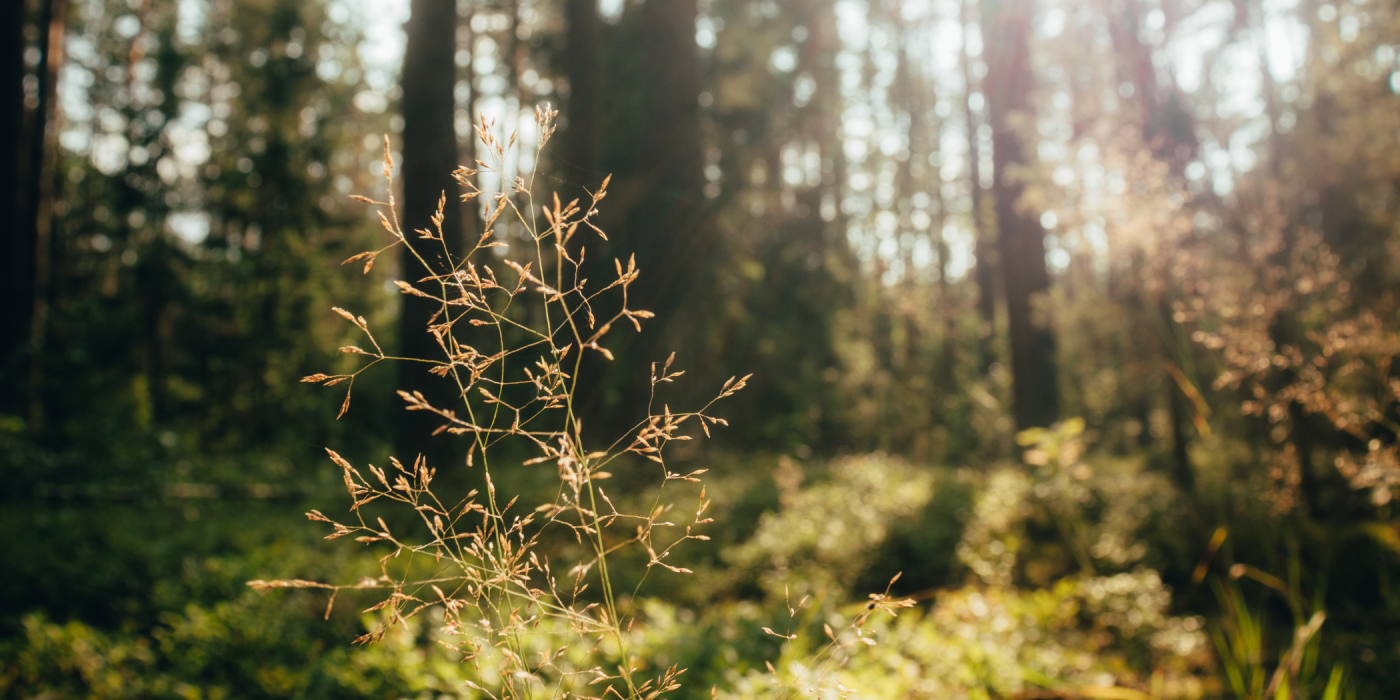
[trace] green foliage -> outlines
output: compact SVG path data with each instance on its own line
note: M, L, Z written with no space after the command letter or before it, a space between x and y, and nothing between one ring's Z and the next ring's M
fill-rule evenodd
M979 3L651 1L626 3L599 27L601 121L595 162L523 158L502 170L534 167L563 188L615 175L609 231L620 251L645 248L644 283L679 319L618 347L621 362L643 367L675 348L695 383L755 371L755 388L727 410L735 429L715 447L675 446L677 470L710 469L711 539L665 561L696 573L654 588L647 553L616 553L610 575L636 624L592 650L567 652L573 667L618 666L624 642L647 674L690 668L673 697L785 697L855 688L872 697L1391 697L1397 692L1400 555L1396 281L1397 9L1376 1L1285 6L1125 3L1093 8L1055 0L1032 3L1033 101L1016 126L1033 146L1013 173L1027 188L1019 205L1044 223L1054 287L1034 303L1035 321L1055 333L1062 415L1084 418L1016 435L991 198L983 44ZM354 411L330 421L342 398L301 388L298 377L356 371L334 348L363 341L325 310L336 302L377 328L391 328L399 305L381 283L409 274L382 260L360 285L338 266L380 233L344 195L366 189L383 133L397 129L393 64L373 55L365 35L397 19L359 16L356 3L273 0L162 3L75 0L68 7L57 133L52 259L44 346L0 361L7 392L36 379L38 411L0 415L0 470L6 478L0 551L0 694L20 696L337 697L471 695L462 680L496 680L493 655L479 671L442 647L438 619L413 618L368 650L349 643L387 619L355 613L378 601L345 590L327 622L323 590L256 596L247 579L357 580L382 574L370 554L322 549L288 514L326 506L342 475L322 459L324 444L381 464L396 409L388 373L357 378ZM572 108L563 2L465 3L455 60L459 125L484 112L508 125L547 100ZM624 512L649 512L659 493L638 483L651 461L617 461L606 492ZM580 416L599 427L644 384L615 371L600 379ZM539 504L558 495L553 472L500 469L494 484ZM870 593L918 603L895 618L873 614L854 632ZM440 464L444 488L486 488L478 472ZM542 623L525 652L565 643L570 630ZM541 549L562 561L591 551L582 539ZM38 48L40 2L33 0L23 49ZM1307 40L1283 62L1277 28ZM589 250L595 281L610 277L612 261ZM522 248L523 228L503 225L495 239ZM412 517L385 516L396 534L416 526ZM503 318L529 324L533 313L514 307Z
M916 516L932 500L934 476L883 454L866 457L837 459L830 465L826 481L799 490L804 473L794 460L783 458L772 475L780 488L780 511L763 515L750 541L729 551L729 561L740 568L769 570L764 585L772 596L783 586L800 581L803 589L820 590L835 586L834 596L841 597L871 565L871 559L897 522Z
M41 511L15 508L6 517L8 527L27 520L47 547L7 548L6 556L19 565L5 595L6 601L41 601L60 618L6 607L6 639L0 646L0 687L7 696L113 697L416 697L421 690L455 691L457 666L431 654L426 639L403 629L381 648L362 653L347 642L364 623L347 608L324 623L325 596L309 594L276 601L258 595L242 584L252 575L362 575L374 569L355 557L324 558L312 537L289 537L280 505L206 506L201 514L191 506L157 502L142 509L122 506ZM54 558L53 547L62 548L65 556ZM29 586L43 587L43 596Z
M295 379L342 340L340 329L313 320L311 310L350 293L327 274L365 229L345 212L340 191L360 178L350 167L366 130L383 130L382 118L340 119L337 113L360 88L363 74L353 51L337 51L341 73L329 81L317 73L316 47L358 42L358 29L328 19L325 6L270 2L212 6L201 12L162 4L142 13L135 44L124 35L137 17L125 13L125 2L76 2L70 17L60 195L52 276L54 302L43 361L42 412L28 430L66 462L62 472L25 473L28 484L109 478L150 479L143 466L178 444L190 452L268 450L270 444L323 439L341 431L319 419L326 402L296 388ZM88 468L97 454L107 463L103 469Z

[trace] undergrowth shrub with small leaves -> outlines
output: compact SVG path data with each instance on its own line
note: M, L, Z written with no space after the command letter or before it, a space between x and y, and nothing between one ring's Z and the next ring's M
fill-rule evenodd
M1083 461L1083 421L1073 420L1054 428L1021 433L1027 465L955 470L943 479L891 456L875 455L835 460L825 480L788 494L778 512L764 518L755 536L732 557L735 565L767 568L760 578L770 587L790 582L811 585L815 602L796 616L772 665L731 670L718 695L731 699L783 697L789 687L800 687L815 697L918 698L1058 697L1199 698L1219 690L1204 618L1171 614L1172 591L1146 560L1144 530L1174 508L1170 484L1137 466ZM914 593L900 601L929 600L896 618L881 616L861 620L871 603L855 604L842 591L852 576L837 561L863 566L900 521L917 519L916 527L937 528L924 509L939 489L954 488L958 480L973 484L973 496L956 550L963 581ZM836 634L846 644L820 657L824 635L857 620L859 634ZM783 474L793 467L779 466L774 480L794 481Z

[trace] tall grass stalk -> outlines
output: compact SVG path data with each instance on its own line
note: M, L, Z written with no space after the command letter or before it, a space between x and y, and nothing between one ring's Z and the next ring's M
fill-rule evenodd
M505 184L518 135L501 140L485 116L475 130L489 159L454 171L464 202L476 202L485 212L485 231L466 254L448 249L442 229L447 194L442 192L431 229L404 231L393 194L393 163L386 137L383 175L391 193L385 201L355 195L356 200L373 206L389 240L383 247L350 257L368 273L380 254L405 245L421 267L417 281L395 281L402 294L433 300L439 308L426 327L441 352L437 357L399 357L386 353L364 317L339 308L333 309L362 332L372 349L346 345L340 351L369 359L349 374L313 374L302 381L347 386L340 414L349 410L355 379L379 363L419 362L455 390L454 401L441 406L420 392L398 392L408 411L426 411L442 420L436 431L468 439L466 468L479 470L484 488L453 498L433 486L439 465L391 457L388 470L368 464L363 470L329 448L329 458L341 468L351 504L347 523L313 510L306 516L333 528L327 539L346 537L380 549L379 576L344 585L299 579L248 582L254 589L303 588L329 590L328 618L340 591L362 589L387 593L364 612L381 616L357 643L379 642L391 627L427 617L437 629L436 640L475 666L475 679L466 684L492 698L653 698L679 688L685 669L651 663L634 652L646 626L631 603L653 569L690 574L667 560L685 541L709 539L701 531L710 503L701 484L693 509L676 510L674 484L700 484L704 468L680 474L669 469L665 454L670 443L699 437L728 422L710 412L717 402L744 388L750 376L729 378L702 407L676 413L656 394L685 373L672 368L675 355L650 365L651 392L638 423L608 443L589 434L575 397L587 353L615 360L604 340L625 325L639 331L653 313L629 306L628 290L640 274L633 260L614 259L615 276L602 284L582 278L586 236L607 237L596 221L609 179L582 200L536 199L534 174L516 177L501 191L483 192L476 184L479 173L492 173ZM498 493L494 476L521 446L534 453L521 467L553 464L558 478L555 499L523 506L519 494ZM656 494L644 512L626 512L603 485L623 459L652 466L650 481L627 483L622 490L635 494L651 488ZM832 651L871 641L860 629L871 614L913 604L879 593L845 631L826 630L828 643L812 662L828 670ZM641 556L647 568L625 599L611 565L625 550ZM365 512L376 501L413 512L415 528L392 530L384 519ZM535 163L555 130L553 110L536 110ZM524 243L525 257L495 255L511 228ZM796 692L823 678L781 679L770 664L775 683Z
M1295 557L1290 562L1292 584L1250 565L1236 564L1230 568L1228 578L1211 577L1211 585L1222 608L1221 622L1211 634L1218 653L1225 682L1233 696L1239 700L1294 700L1316 698L1323 700L1340 700L1353 697L1345 667L1342 663L1333 664L1325 680L1319 672L1321 629L1328 615L1320 609L1321 595L1317 595L1310 606L1298 589L1298 565ZM1268 643L1270 635L1263 607L1267 601L1251 606L1239 582L1246 578L1252 579L1283 597L1294 615L1294 627L1290 645L1280 653L1270 670ZM1224 539L1219 531L1213 544Z
M442 229L447 193L442 193L431 229L404 231L393 194L393 163L386 137L383 174L391 191L386 202L357 195L356 200L373 206L389 240L385 246L350 257L368 273L380 254L404 245L422 267L395 284L403 294L432 300L440 307L425 328L441 351L437 357L398 357L385 352L364 317L336 307L335 311L362 331L371 349L348 345L340 350L370 360L347 374L313 374L302 381L347 385L341 415L349 410L355 379L375 365L391 361L420 363L455 389L456 401L440 406L419 392L398 392L408 411L427 411L443 421L437 430L469 440L465 465L479 469L486 489L451 499L432 487L439 467L420 457L362 469L328 448L329 457L341 468L351 502L349 522L336 521L313 509L306 516L334 528L327 539L351 536L361 543L381 547L380 576L347 585L300 580L250 581L254 589L311 588L329 590L328 617L338 593L347 589L380 589L388 594L366 611L382 615L379 624L355 641L378 642L389 628L436 610L441 642L478 666L479 681L469 683L494 698L562 697L587 689L588 696L649 697L677 688L682 669L672 666L642 678L638 669L648 667L628 650L635 613L621 601L609 563L622 549L640 548L648 567L688 574L666 560L683 541L709 539L697 530L709 521L703 486L692 512L672 523L671 482L698 483L704 470L676 474L668 469L665 450L671 442L689 440L727 422L709 413L714 403L744 388L748 377L729 379L707 404L685 413L656 402L657 389L685 373L671 368L675 356L651 365L652 394L642 419L618 439L601 443L586 433L575 395L586 352L614 360L605 338L625 324L640 328L654 314L629 306L628 290L640 274L633 261L614 260L615 278L591 284L579 275L586 252L580 233L607 239L597 223L598 205L607 195L607 179L583 200L537 202L534 173L508 181L504 174L518 141L516 133L503 142L485 117L475 129L489 159L454 171L466 203L485 199L485 231L465 254L447 248ZM501 455L512 442L536 452L523 466L554 464L559 478L556 499L522 508L519 497L498 493L493 475L502 468ZM649 511L623 513L602 487L611 467L626 455L651 461L658 494ZM383 518L366 516L366 506L377 501L397 503L417 514L417 528L393 532ZM583 546L586 554L559 567L542 545L559 540L558 533ZM555 110L536 110L536 160L554 132ZM494 256L511 229L522 233L524 258ZM479 190L476 175L493 172L506 187L494 193Z

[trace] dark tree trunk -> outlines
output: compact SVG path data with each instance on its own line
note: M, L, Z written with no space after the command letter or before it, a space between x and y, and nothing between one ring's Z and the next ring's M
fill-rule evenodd
M1145 14L1142 0L1128 0L1124 3L1104 2L1103 9L1109 19L1109 31L1119 63L1118 79L1134 86L1136 99L1139 104L1143 139L1157 157L1171 167L1174 174L1181 176L1186 165L1195 157L1198 144L1194 134L1194 120L1181 104L1179 92L1169 73L1164 82L1160 80L1153 59L1153 47L1141 41L1141 24ZM1264 77L1266 87L1270 78L1266 68Z
M699 328L677 313L691 291L705 285L718 249L703 219L703 166L698 98L700 90L699 55L695 40L696 0L652 0L630 7L616 31L624 50L609 57L610 89L609 152L602 157L604 168L614 175L601 217L612 242L585 237L589 289L601 287L616 277L613 260L619 258L624 267L632 254L641 275L629 290L629 308L654 312L657 318L644 324L641 337L629 328L614 329L606 341L619 360L612 364L590 356L580 379L580 402L605 434L635 424L650 388L645 370L634 371L679 350L678 360L694 371L702 357L687 357L688 335ZM581 87L571 86L571 94L578 97Z
M23 29L26 22L26 2L10 0L0 12L0 46L5 46L0 63L0 85L5 86L0 94L0 164L0 220L12 222L4 231L0 251L0 281L4 302L0 304L0 413L19 415L25 411L23 371L25 349L29 340L33 306L35 250L34 227L20 225L25 219L24 177L21 173L25 131Z
M1182 493L1189 494L1194 490L1194 473L1189 455L1189 437L1186 432L1189 421L1183 391L1173 382L1168 383L1167 389L1169 400L1169 416L1172 428L1172 470L1171 475L1173 482Z
M697 98L700 91L699 57L694 35L697 16L696 0L651 0L638 7L637 82L629 88L643 94L637 130L630 135L635 147L628 164L629 185L646 191L628 218L625 240L636 250L638 266L643 272L632 292L638 308L653 310L659 315L674 310L694 276L695 256L706 248L699 219L702 182L701 136Z
M1186 164L1196 155L1193 119L1180 105L1175 84L1160 82L1153 61L1153 49L1140 39L1144 8L1139 0L1118 4L1104 2L1103 9L1109 19L1109 32L1119 61L1118 78L1134 86L1140 112L1142 138L1158 159L1168 164L1177 177L1181 177ZM1175 376L1168 371L1162 379L1168 395L1168 404L1172 435L1172 472L1175 483L1184 491L1190 491L1195 483L1189 457L1188 417L1184 396ZM1159 316L1164 327L1175 330L1169 301L1164 292L1158 292L1155 307L1144 301L1142 312ZM1165 361L1176 362L1177 347L1169 333L1161 342L1160 351ZM1137 353L1144 358L1156 350L1148 340L1150 333L1146 332L1127 341L1144 346ZM1146 398L1144 394L1139 400L1141 418L1146 426ZM1141 279L1141 261L1134 258L1135 279Z
M48 0L44 6L41 21L41 58L39 68L39 99L30 134L28 201L25 220L21 225L21 235L33 237L33 276L29 333L30 360L27 391L29 427L32 432L42 432L44 425L43 366L49 302L51 237L56 186L57 105L56 85L63 58L63 42L67 0Z
M465 49L470 57L467 66L455 69L459 82L465 82L468 88L468 95L465 105L459 105L459 109L465 112L468 124L473 125L477 123L477 97L475 51L476 35L470 26L473 13L469 11L462 15L456 33L459 51ZM463 250L469 241L476 241L483 221L480 215L481 200L479 198L468 203L459 205L462 218ZM461 163L476 168L478 138L474 126L463 135L457 132L458 151L457 155ZM454 134L457 126L454 120Z
M977 121L971 98L976 91L966 39L970 20L968 8L974 0L965 0L959 8L964 40L959 62L965 85L965 125L968 141L969 172L972 228L975 239L974 253L975 259L974 277L978 291L978 311L981 322L978 331L978 357L980 373L985 377L996 358L994 343L996 307L996 266L994 244L984 223L985 216L981 182L980 150Z
M601 155L601 111L603 80L601 60L601 19L598 13L596 0L566 0L565 7L567 34L566 58L569 89L566 115L567 121L560 170L566 180L594 189L603 176L599 171Z
M1187 426L1190 421L1186 404L1187 397L1182 383L1186 378L1179 368L1174 372L1169 364L1164 382L1168 397L1169 418L1172 434L1172 459L1171 478L1181 493L1190 493L1195 489L1194 471L1190 460L1189 449L1190 439ZM1163 336L1161 351L1167 363L1175 363L1179 359L1173 356L1178 344L1174 340L1177 329L1173 324L1171 307L1163 295L1158 299L1156 312L1169 332Z
M459 165L454 119L456 0L411 0L411 14L405 26L407 42L401 83L403 121L402 220L405 231L437 274L449 270L465 251L459 190L450 173ZM424 412L403 413L396 445L400 457L410 459L420 452L441 467L453 457L465 453L465 445L455 449L449 435L429 436L441 421ZM429 300L403 296L400 320L400 355L407 357L437 359L442 352L426 327L439 306ZM405 391L422 391L434 404L456 408L457 392L448 389L448 383L428 373L423 363L400 363L399 386ZM437 242L416 239L414 229L433 229L431 218L443 193L447 194L442 229L449 258ZM429 273L406 248L402 257L401 276L412 283Z
M1029 99L1033 81L1029 42L1031 14L1030 0L988 0L984 3L983 22L988 69L986 90L993 136L994 162L993 186L998 233L997 245L1002 265L1012 359L1014 412L1018 429L1050 425L1058 418L1058 395L1054 337L1050 329L1036 323L1032 316L1032 298L1049 289L1049 276L1045 260L1044 230L1034 213L1023 211L1018 204L1025 186L1019 174L1010 171L1026 164L1024 144L1008 118L1013 114L1029 115L1031 107Z

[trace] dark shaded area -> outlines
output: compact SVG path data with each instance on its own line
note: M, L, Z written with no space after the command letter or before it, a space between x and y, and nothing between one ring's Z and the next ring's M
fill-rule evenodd
M405 24L406 44L402 78L403 160L401 175L403 205L402 226L405 232L427 231L441 236L441 245L421 246L422 261L405 246L400 256L400 267L406 277L416 280L432 275L450 274L460 263L467 247L463 210L458 198L462 189L451 176L459 164L454 127L453 91L456 81L452 70L457 23L456 3L451 0L419 0L411 4L409 21ZM411 458L422 452L436 465L457 464L464 452L444 439L424 440L441 422L428 414L404 412L395 444L398 453ZM425 330L438 308L429 299L404 298L398 318L398 352L401 357L440 357L443 353L434 337ZM452 405L458 394L427 373L425 365L405 363L399 366L398 384L403 391L423 393L435 406Z

